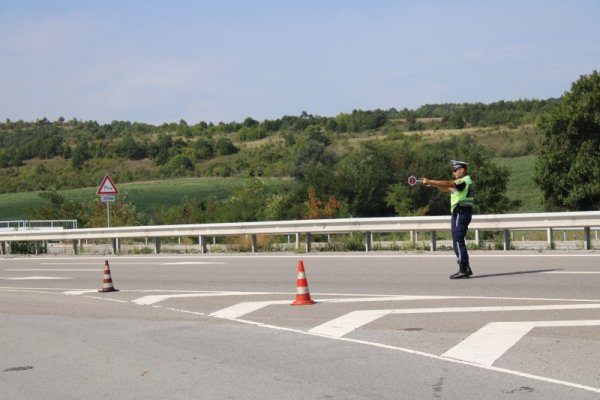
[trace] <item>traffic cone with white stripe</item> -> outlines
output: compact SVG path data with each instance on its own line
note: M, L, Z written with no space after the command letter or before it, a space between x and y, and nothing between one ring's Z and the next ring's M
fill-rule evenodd
M316 303L312 300L309 291L308 284L305 273L303 261L299 261L298 264L297 289L295 301L290 305L311 305Z
M110 267L108 261L109 260L105 260L104 271L103 288L97 291L102 292L112 292L119 291L113 287L113 284L110 271Z

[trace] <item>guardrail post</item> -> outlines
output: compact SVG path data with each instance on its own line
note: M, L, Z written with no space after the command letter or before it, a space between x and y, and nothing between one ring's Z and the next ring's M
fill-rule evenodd
M434 251L436 251L437 247L436 235L436 231L431 231L430 245L432 253Z
M510 247L510 232L508 229L504 229L506 230L503 230L503 243L504 251L508 251Z
M480 247L480 232L477 228L477 230L475 230L475 243L477 247Z
M73 255L78 255L78 240L74 240L72 241L73 251Z
M312 235L309 231L307 234L306 232L306 252L310 252L311 251L312 239Z
M113 238L115 239L111 239L112 243L112 249L113 255L119 254L121 249L121 242L119 238Z
M547 240L548 248L550 249L554 249L554 235L553 228L547 228Z
M368 252L371 250L372 245L372 241L371 232L365 232L365 251Z
M6 252L6 242L3 241L1 244L1 251L3 255L4 255L8 254Z
M208 251L207 247L206 238L203 236L201 235L198 237L199 241L199 245L201 254L206 254Z
M296 233L295 236L295 249L299 249L300 247L300 233Z
M256 253L257 251L257 238L256 234L252 234L251 237L252 253Z
M159 254L160 252L161 245L161 241L160 237L156 237L155 240L155 254Z
M584 249L587 250L591 250L591 242L590 231L590 227L584 227Z

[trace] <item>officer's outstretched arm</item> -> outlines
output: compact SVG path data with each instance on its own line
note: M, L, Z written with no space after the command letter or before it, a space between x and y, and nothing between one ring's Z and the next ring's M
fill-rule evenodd
M427 178L422 177L421 180L423 185L428 186L434 187L441 191L446 192L448 192L457 187L456 186L453 181L450 181L432 180Z

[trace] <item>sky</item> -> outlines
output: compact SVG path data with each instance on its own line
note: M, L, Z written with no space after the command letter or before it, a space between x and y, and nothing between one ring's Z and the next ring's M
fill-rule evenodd
M0 0L0 120L74 119L107 123L116 120L156 124L175 122L242 122L247 116L260 121L305 113L327 117L359 110L418 108L424 104L492 102L505 100L557 98L564 94L579 77L600 69L600 0L506 0L502 1L324 0L163 0Z

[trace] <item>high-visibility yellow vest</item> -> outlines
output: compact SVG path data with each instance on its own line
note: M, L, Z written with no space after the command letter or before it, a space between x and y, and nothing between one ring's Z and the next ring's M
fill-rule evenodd
M474 199L475 191L474 183L469 175L466 175L461 178L457 179L453 181L457 187L463 183L465 183L465 187L461 190L456 189L452 189L450 194L451 198L451 214L457 206L467 206L472 207L474 203Z

